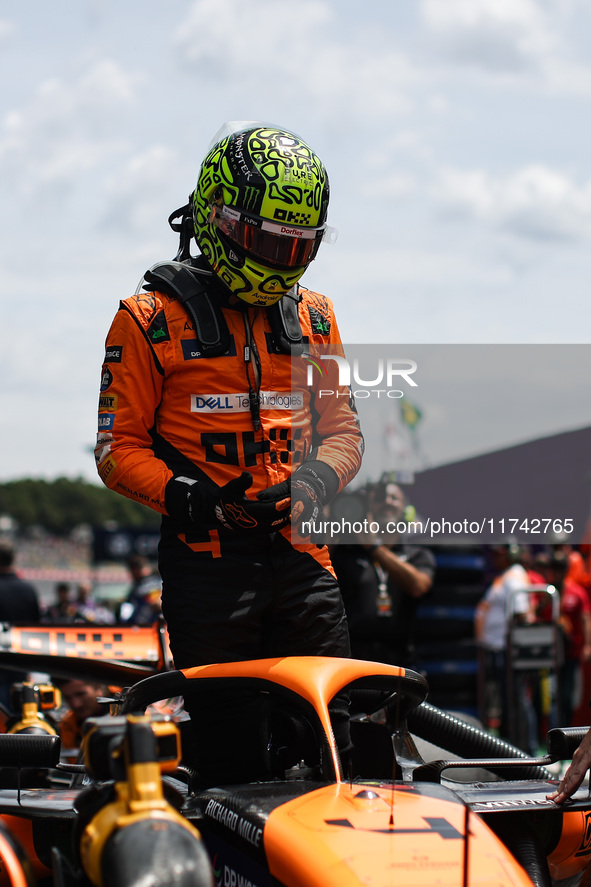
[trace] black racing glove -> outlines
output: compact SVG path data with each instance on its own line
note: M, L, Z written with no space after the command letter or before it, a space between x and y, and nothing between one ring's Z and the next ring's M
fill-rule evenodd
M241 495L232 498L222 497L216 506L216 517L227 529L256 531L268 534L279 530L290 523L290 505L289 490L286 495L273 497L265 501L248 499L242 490ZM250 479L247 489L252 483L252 477L248 472L244 472L242 476L247 475Z
M262 502L267 502L277 500L281 501L285 496L291 495L291 511L290 516L292 527L299 530L303 523L316 521L324 505L331 501L338 491L339 479L334 469L325 462L314 460L305 463L298 468L288 480L257 493L257 499Z
M208 528L215 527L220 521L216 509L221 500L236 499L244 495L244 491L252 485L252 475L244 471L241 476L233 479L222 487L208 479L198 480L184 476L173 477L168 481L165 491L165 506L169 515L178 520L191 522Z
M180 520L189 521L209 528L221 525L227 529L255 531L270 533L289 523L289 512L290 508L289 493L282 504L278 499L265 503L247 499L245 493L253 483L252 475L245 470L241 475L221 487L210 481L201 481L182 476L173 478L168 482L165 493L165 504L169 515Z

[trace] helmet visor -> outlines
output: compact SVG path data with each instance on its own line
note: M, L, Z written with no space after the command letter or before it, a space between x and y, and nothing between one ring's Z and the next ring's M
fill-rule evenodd
M233 207L213 204L210 220L222 232L242 249L270 264L290 268L306 265L314 259L322 240L334 236L334 230L325 225L315 228L307 228L271 221L250 213L245 213Z

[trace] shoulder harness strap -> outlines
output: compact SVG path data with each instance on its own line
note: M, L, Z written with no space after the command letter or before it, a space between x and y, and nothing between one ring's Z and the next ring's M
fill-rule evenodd
M289 291L274 305L267 309L272 332L273 345L277 353L296 354L302 353L304 347L303 338L298 309L301 299L296 285Z
M156 264L145 273L143 289L156 288L178 299L187 311L194 325L196 336L205 357L213 357L225 354L230 348L230 334L221 306L214 293L210 292L201 277L212 273L202 269L193 267L181 262L169 261ZM298 306L301 299L296 286L274 305L267 309L272 332L273 347L277 353L300 353L304 346L298 311Z
M219 356L227 352L230 346L230 334L221 307L213 295L209 293L201 278L208 273L200 269L192 269L181 262L162 262L156 264L146 272L144 289L154 287L178 299L187 311L194 325L196 336L205 357Z

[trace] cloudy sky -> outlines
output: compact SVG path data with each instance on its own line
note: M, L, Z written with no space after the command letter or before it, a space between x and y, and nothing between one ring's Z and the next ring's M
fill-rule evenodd
M591 5L585 0L380 0L247 0L33 0L3 5L0 17L0 166L3 220L0 253L4 329L0 368L3 427L0 481L22 477L95 476L90 447L96 432L95 408L105 335L120 298L130 296L147 266L176 252L176 239L165 222L170 212L186 202L211 137L225 120L260 118L298 131L315 147L329 169L333 193L329 222L340 230L337 244L324 247L303 281L334 298L344 341L364 343L587 343L591 335L591 153L590 149Z

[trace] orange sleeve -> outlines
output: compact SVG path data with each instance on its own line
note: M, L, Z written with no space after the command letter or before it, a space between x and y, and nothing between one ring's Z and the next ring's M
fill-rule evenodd
M166 464L154 455L151 431L154 427L157 408L160 402L163 383L163 370L146 334L150 320L157 312L157 302L152 294L145 294L136 303L136 315L123 302L107 335L105 360L102 370L98 420L98 433L95 454L99 476L106 486L161 513L165 513L164 494L166 483L173 474Z

